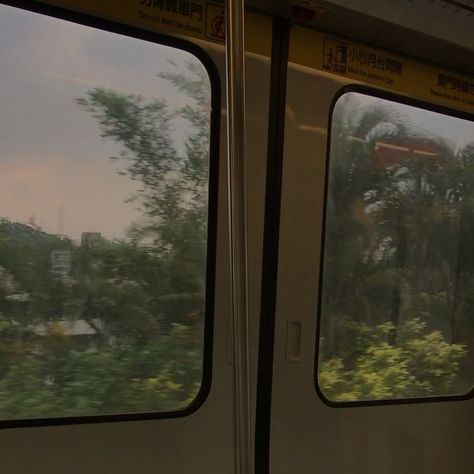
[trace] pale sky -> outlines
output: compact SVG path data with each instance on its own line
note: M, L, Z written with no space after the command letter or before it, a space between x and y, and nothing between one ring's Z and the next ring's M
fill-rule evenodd
M135 193L137 185L127 177L118 175L116 171L119 166L107 158L118 154L120 147L116 144L101 138L97 121L74 101L97 86L126 93L136 93L148 98L166 98L172 109L185 105L190 100L178 94L168 82L159 78L157 74L171 69L170 59L182 70L185 61L193 60L193 56L183 51L90 28L0 5L0 216L14 221L27 222L32 219L47 232L61 233L78 240L82 231L97 231L109 238L121 238L130 223L140 220L141 213L125 200ZM177 121L174 135L177 141L182 141L186 134L185 123Z

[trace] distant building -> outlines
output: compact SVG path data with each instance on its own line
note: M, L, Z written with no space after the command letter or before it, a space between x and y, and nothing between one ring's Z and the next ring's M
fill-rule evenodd
M52 333L59 333L65 336L73 337L90 336L97 334L97 329L103 329L103 322L98 319L94 319L89 322L83 319L79 319L77 320L58 320L39 323L35 324L32 329L35 334L39 336L45 336Z
M103 322L98 319L94 319L87 321L83 319L73 320L58 319L60 320L41 322L28 327L37 338L37 345L33 349L34 353L41 354L44 350L41 340L46 337L57 337L66 338L71 342L78 343L86 347L88 351L97 351L97 343L96 339L104 327Z
M16 292L17 286L13 277L9 271L0 265L0 297L2 294L7 295L12 294Z
M81 236L81 246L87 248L93 248L101 239L101 233L99 232L83 232Z
M53 250L50 255L51 269L51 273L56 276L63 278L69 276L71 270L72 252L69 250Z
M397 140L393 143L385 141L379 141L375 142L374 153L374 157L377 165L385 168L403 164L410 158L418 158L426 160L433 160L438 163L443 160L443 154L439 147L436 143L421 139L411 138L406 138L402 140Z

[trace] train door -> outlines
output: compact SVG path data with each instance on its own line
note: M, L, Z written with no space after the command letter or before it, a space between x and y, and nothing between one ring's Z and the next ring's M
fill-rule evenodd
M3 471L11 473L133 473L217 473L234 472L233 383L229 338L230 316L229 246L226 180L224 10L219 3L185 0L177 2L10 1L0 4L2 176L2 207L0 223L0 313L1 325L0 451ZM248 14L249 45L246 63L249 86L247 99L249 207L250 330L256 351L264 197L271 23L264 15Z
M279 252L271 410L269 425L269 470L272 474L317 472L346 473L468 473L472 471L471 441L473 434L472 368L473 330L469 307L470 258L470 178L474 103L472 99L472 77L329 34L293 26L290 35L282 177Z

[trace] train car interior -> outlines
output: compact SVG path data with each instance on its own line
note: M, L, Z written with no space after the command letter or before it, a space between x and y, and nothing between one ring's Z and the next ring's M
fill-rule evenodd
M0 0L0 467L7 474L451 474L473 473L474 397L474 0L89 0Z

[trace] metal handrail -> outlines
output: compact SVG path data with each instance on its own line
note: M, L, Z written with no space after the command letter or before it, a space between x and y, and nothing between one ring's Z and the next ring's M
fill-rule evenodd
M227 72L227 135L228 157L228 192L232 295L232 328L234 384L234 422L235 446L234 457L236 474L251 474L253 469L253 460L250 405L248 305L247 239L245 157L245 59L244 36L244 0L226 0L226 50Z

